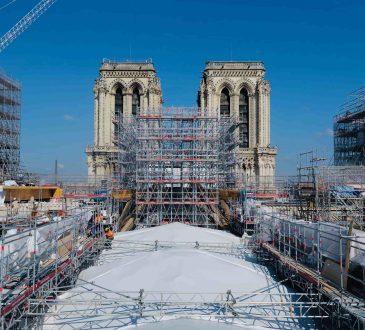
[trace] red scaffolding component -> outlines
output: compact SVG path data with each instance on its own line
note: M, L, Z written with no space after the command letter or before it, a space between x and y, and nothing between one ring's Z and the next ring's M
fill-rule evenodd
M145 179L143 180L137 179L136 183L168 183L166 184L173 183L191 184L198 183L217 183L220 181L216 180L205 180L207 179L196 180L190 179L192 180L170 179Z
M147 205L214 205L218 204L218 200L204 201L159 201L148 201L138 200L137 199L136 204Z
M64 197L67 198L99 198L103 197L105 198L109 196L108 194L64 194Z

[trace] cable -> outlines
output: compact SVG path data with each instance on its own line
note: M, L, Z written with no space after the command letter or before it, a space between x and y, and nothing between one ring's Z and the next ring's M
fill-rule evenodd
M10 2L6 4L1 7L0 6L0 11L4 9L13 3L17 1L15 0L14 0L10 1Z

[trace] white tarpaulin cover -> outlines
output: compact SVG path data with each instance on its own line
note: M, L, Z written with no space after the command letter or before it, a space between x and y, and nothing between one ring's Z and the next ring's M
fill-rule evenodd
M288 307L281 307L280 303L289 295L287 288L273 279L266 268L255 263L250 255L237 256L180 245L172 247L126 254L121 253L123 244L130 246L132 240L142 242L164 241L173 242L198 242L203 247L204 243L217 244L239 244L239 238L226 232L194 227L176 223L158 227L117 234L110 250L104 250L100 258L100 264L82 271L76 286L57 298L56 304L45 318L44 329L71 329L70 323L76 328L93 324L103 329L119 329L143 325L142 329L160 329L155 320L167 322L161 324L161 329L225 329L224 324L212 323L212 327L201 320L217 320L209 316L204 317L187 304L186 309L196 321L180 320L176 321L165 321L182 317L177 311L172 312L169 305L169 313L165 312L158 316L147 316L149 309L172 300L180 302L187 300L194 302L216 299L218 293L222 293L223 302L226 301L226 293L229 289L241 304L249 303L245 319L234 320L234 325L254 329L268 328L273 329L288 329L303 328L299 320L282 318L272 320L268 324L264 319L259 321L255 315L281 316L289 315ZM143 306L144 317L135 318L137 306ZM262 310L252 302L267 302L269 307ZM142 289L143 302L138 305L138 296ZM152 306L147 303L155 300L161 302ZM130 300L133 296L131 305L125 306Z
M91 209L86 210L80 209L75 209L73 215L63 219L57 218L50 222L35 229L25 229L23 232L17 233L16 229L12 229L7 232L4 239L4 252L2 266L3 266L2 273L11 277L14 275L18 275L24 269L26 269L25 265L31 261L35 251L38 261L41 262L50 259L51 255L57 252L57 240L65 233L76 225L81 231L81 228L86 228L88 220L92 217L92 213Z
M313 222L295 219L279 213L273 212L272 208L261 204L257 201L247 200L246 207L248 213L256 217L259 228L256 239L262 241L272 241L274 237L272 234L280 232L281 237L287 237L296 238L298 242L304 245L308 250L320 245L321 255L337 262L341 259L340 251L342 250L342 257L344 262L347 242L348 228L333 223L325 222ZM365 232L354 229L351 241L350 257L352 261L356 257L357 262L361 262L365 267L365 259L363 250L365 249ZM317 254L313 249L313 259ZM340 245L343 245L341 250Z

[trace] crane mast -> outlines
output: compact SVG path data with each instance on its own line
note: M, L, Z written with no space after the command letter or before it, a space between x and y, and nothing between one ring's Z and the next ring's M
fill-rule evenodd
M23 32L35 21L53 5L57 0L42 0L35 6L21 19L7 32L0 38L0 53L8 46Z

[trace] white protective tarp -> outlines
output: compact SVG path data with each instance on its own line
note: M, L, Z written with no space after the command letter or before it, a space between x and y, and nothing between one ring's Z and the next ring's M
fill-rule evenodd
M279 233L282 239L286 238L295 239L308 250L312 249L314 254L313 259L317 253L313 248L317 249L319 245L321 255L337 262L341 259L341 253L344 262L346 252L348 229L342 226L333 223L325 222L311 222L298 219L294 219L285 215L275 212L270 207L262 205L258 202L254 201L247 204L247 207L250 213L255 214L258 225L258 232L256 239L260 241L272 241L274 238L274 233ZM359 255L364 253L365 245L365 232L358 230L353 230L351 242L350 258L354 258Z
M73 215L61 220L56 217L59 221L53 221L38 227L35 229L27 229L21 232L17 232L16 229L12 229L7 232L4 239L4 253L1 261L3 277L18 275L24 270L26 270L26 264L30 262L35 253L38 262L43 262L50 259L51 255L57 253L57 240L65 233L76 226L80 231L84 233L88 221L92 215L91 209L84 210L82 209L76 209Z
M150 242L156 240L160 242L193 242L216 244L239 244L239 238L226 232L189 226L177 223L124 233L117 233L110 250L105 250L100 257L101 264L89 268L81 272L76 286L57 298L59 306L51 309L52 315L46 316L43 329L72 329L67 325L77 323L79 327L90 325L95 322L99 328L112 329L121 329L119 321L123 319L131 327L143 325L142 329L154 329L155 324L142 325L146 323L155 322L156 318L145 317L136 320L134 312L130 311L130 323L128 323L128 310L119 307L116 301L121 297L136 297L142 288L146 294L152 292L155 299L172 297L179 300L180 294L183 301L188 295L194 295L193 301L211 298L213 293L226 293L229 289L237 297L242 295L246 297L243 301L249 302L249 312L246 320L241 320L236 324L247 329L257 329L266 328L267 323L255 320L249 314L276 315L288 315L288 310L275 303L286 299L288 289L273 279L266 268L255 263L255 259L249 256L245 257L205 250L179 245L172 247L127 254L123 256L118 255L120 246L132 241ZM175 322L170 321L160 324L162 329L203 329L207 328L220 329L225 327L216 323L186 322L180 320ZM270 325L269 329L287 329L302 328L299 320L289 319L284 323L274 320ZM258 301L268 302L272 309L259 310L254 304ZM175 318L173 313L156 319L164 321ZM104 301L99 314L94 310L99 301ZM110 319L109 313L115 313L115 319ZM114 301L108 308L107 301ZM208 315L206 319L216 320Z
M125 232L116 234L116 239L119 241L161 241L184 242L198 242L223 244L234 243L239 243L239 238L227 232L217 230L213 229L201 228L186 225L179 223L172 223L172 224L149 228L145 228L133 231Z
M227 323L221 322L220 323L216 322L211 322L202 320L188 319L179 319L177 320L171 320L163 322L157 322L149 324L144 324L141 330L166 330L170 329L177 330L185 330L189 329L190 330L194 329L201 330L251 330L253 327L238 326ZM255 327L256 330L259 329Z
M11 180L7 180L3 182L3 185L6 186L17 186L19 185L15 182L17 181Z

